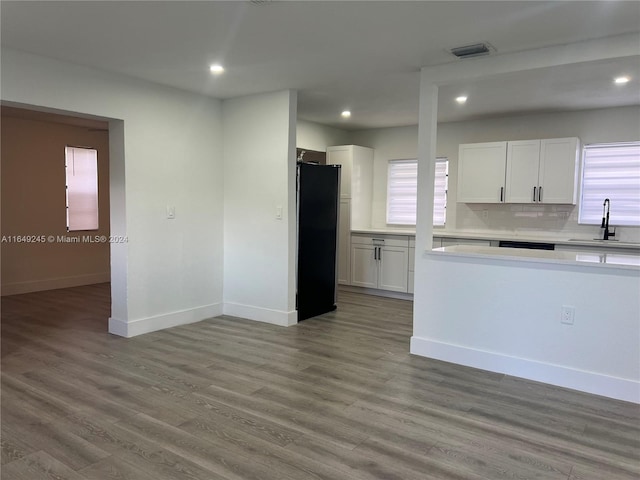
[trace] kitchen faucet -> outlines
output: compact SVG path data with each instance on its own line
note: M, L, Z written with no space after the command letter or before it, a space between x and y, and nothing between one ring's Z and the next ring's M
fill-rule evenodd
M615 228L613 232L609 231L610 204L609 198L605 198L603 205L603 216L601 226L604 229L603 240L609 240L609 237L615 237Z

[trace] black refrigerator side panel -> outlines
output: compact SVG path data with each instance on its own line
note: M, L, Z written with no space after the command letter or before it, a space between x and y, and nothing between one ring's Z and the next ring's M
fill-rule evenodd
M335 306L336 272L340 169L339 167L307 164L299 164L298 169L299 180L298 203L298 275L297 292L298 320L304 320L334 310Z

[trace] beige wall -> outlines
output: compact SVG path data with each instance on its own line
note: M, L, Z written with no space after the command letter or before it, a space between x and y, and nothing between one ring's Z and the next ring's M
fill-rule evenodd
M3 239L1 255L2 295L5 295L109 281L109 243L68 243L58 242L58 237L81 237L85 235L109 235L109 168L108 131L99 129L53 122L36 119L14 116L3 108L1 128L1 232ZM64 150L66 145L91 147L98 150L99 210L99 231L66 233L65 196L65 166ZM10 237L25 235L56 237L56 241L40 243L14 243Z

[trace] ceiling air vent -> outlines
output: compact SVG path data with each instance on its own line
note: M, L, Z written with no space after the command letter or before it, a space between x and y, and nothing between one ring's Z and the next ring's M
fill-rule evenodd
M458 58L467 58L485 55L489 54L495 50L491 45L485 42L453 48L449 52Z

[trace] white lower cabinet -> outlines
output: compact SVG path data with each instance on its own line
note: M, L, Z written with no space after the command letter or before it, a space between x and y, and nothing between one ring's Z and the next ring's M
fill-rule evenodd
M398 292L408 292L408 247L399 247L385 246L379 248L378 254L379 258L379 269L378 288Z
M408 258L409 252L408 237L402 236L380 235L376 236L360 235L353 235L351 245L351 285L406 293L408 289Z
M378 288L378 274L377 247L367 245L352 243L351 250L351 284L355 286L374 288Z

